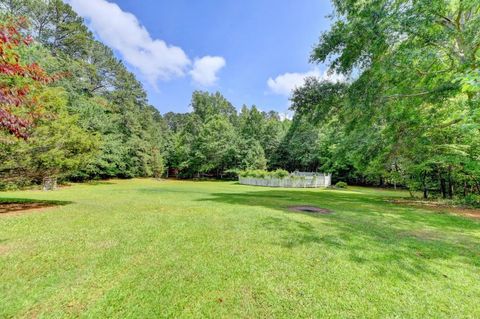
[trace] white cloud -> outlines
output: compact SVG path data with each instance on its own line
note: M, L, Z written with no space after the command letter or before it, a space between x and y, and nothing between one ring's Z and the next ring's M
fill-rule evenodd
M225 59L223 57L213 56L207 56L195 59L193 69L189 72L194 82L202 86L211 86L215 84L218 79L217 72L226 65Z
M89 26L106 45L118 51L124 60L133 67L137 68L142 75L152 84L159 80L168 80L172 78L184 76L188 71L191 66L191 61L182 48L168 44L164 41L160 39L153 39L146 28L140 24L136 16L128 12L123 11L117 4L104 0L66 0L74 9L79 15L85 18ZM212 78L212 73L207 70L202 72L206 78L205 82ZM199 79L203 79L201 74L194 73L192 69L192 76L195 74ZM215 72L213 72L213 81L216 80ZM207 56L201 59L207 59L212 58Z
M290 96L294 89L303 85L307 77L314 77L318 78L322 80L333 82L342 82L346 80L344 76L336 73L331 73L327 71L321 72L316 68L312 70L304 73L286 73L279 75L273 79L271 78L268 79L267 84L270 89L273 93L281 95Z
M281 112L279 113L280 119L281 121L288 120L292 120L293 118L293 112L289 111L285 111L287 112Z

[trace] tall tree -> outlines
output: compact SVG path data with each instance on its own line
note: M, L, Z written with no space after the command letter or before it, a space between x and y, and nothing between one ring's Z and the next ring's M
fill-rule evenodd
M472 189L474 176L467 177L463 175L478 158L472 150L472 142L478 135L479 121L478 112L479 88L478 83L480 48L480 5L478 1L446 0L403 2L380 1L335 0L335 20L331 29L323 34L311 57L313 62L328 62L332 71L352 76L351 84L340 91L328 91L323 84L321 93L309 89L309 82L295 97L295 110L322 125L330 117L338 118L343 137L340 149L344 149L343 156L339 152L334 153L350 162L356 170L371 179L377 179L381 184L386 179L399 181L413 189L422 189L426 198L433 188L444 196L453 197L455 188L464 194Z
M29 130L34 123L35 119L41 115L42 111L42 107L37 97L46 86L46 84L53 81L56 77L48 75L37 63L25 63L21 52L32 43L32 38L28 36L26 38L22 33L26 25L26 21L22 19L15 21L9 19L5 22L0 22L0 128L6 130L17 137L26 138L29 136Z

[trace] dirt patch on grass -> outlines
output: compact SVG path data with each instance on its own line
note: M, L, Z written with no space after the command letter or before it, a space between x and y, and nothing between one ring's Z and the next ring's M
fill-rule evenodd
M439 234L437 232L426 230L413 230L411 231L406 231L402 233L402 237L412 237L423 240L435 240L439 238Z
M112 240L109 240L105 241L101 241L94 243L91 244L92 248L101 249L109 249L117 245L117 241Z
M8 253L10 250L10 248L8 246L4 245L0 245L0 256L2 256L8 254Z
M50 203L34 202L0 202L0 216L5 215L11 215L28 212L33 211L38 211L47 208L55 206L55 205Z
M288 208L290 211L308 213L325 214L329 214L333 213L333 211L328 209L316 207L314 206L304 205L300 205L302 206L289 206Z
M399 199L395 200L391 200L390 202L401 205L420 208L440 213L449 213L462 216L476 219L480 219L480 209L453 206L441 203L429 201L411 200L406 200Z

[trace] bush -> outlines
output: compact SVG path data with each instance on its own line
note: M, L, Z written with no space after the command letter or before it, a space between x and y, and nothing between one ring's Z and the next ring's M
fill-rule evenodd
M238 174L239 177L248 177L249 175L249 171L245 170L241 170L243 171L239 171Z
M241 175L244 171L243 171L236 169L229 169L224 172L226 176L235 177L241 176L244 177L246 177Z
M260 179L269 178L284 178L288 176L289 176L289 172L285 170L281 169L277 169L277 170L270 172L269 172L265 170L247 170L239 171L238 174L241 177L262 178Z
M254 170L245 170L245 174L243 174L247 177L251 177L249 178L255 177L255 173Z
M469 206L478 207L480 207L480 195L470 194L463 199L463 203Z
M343 189L347 188L348 184L345 182L340 181L336 183L335 186L337 188Z
M267 172L262 170L245 170L238 174L242 177L263 178L266 176Z
M267 171L263 170L254 170L253 173L254 177L259 178L265 178L269 176L269 173Z
M276 178L280 178L281 179L286 177L289 176L289 172L285 170L281 169L278 169L276 170L272 172L271 171L272 176Z

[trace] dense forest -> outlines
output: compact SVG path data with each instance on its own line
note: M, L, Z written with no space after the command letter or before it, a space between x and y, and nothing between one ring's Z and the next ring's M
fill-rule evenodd
M282 118L276 111L265 112L255 106L236 108L220 93L193 91L190 114L167 113L162 116L154 106L148 104L146 93L141 84L108 47L97 41L79 16L62 0L1 0L0 39L1 60L0 64L0 188L5 189L40 183L46 176L75 181L117 177L121 178L174 175L186 178L210 177L223 178L245 169L278 169L332 172L334 181L407 188L411 191L421 191L424 197L460 198L473 204L480 202L480 4L475 0L455 1L440 0L411 2L334 0L333 24L330 30L322 34L310 57L312 63L326 63L331 73L342 74L346 81L330 82L311 77L291 94L291 109L295 112L292 120Z
M455 196L462 197L471 202L479 203L480 178L480 2L473 0L443 1L369 1L335 0L335 20L330 30L322 35L311 55L311 62L327 62L331 71L349 76L349 83L324 83L311 79L294 93L292 99L297 121L306 121L322 128L324 134L320 143L324 169L329 169L346 178L361 181L375 181L379 184L401 184L411 190L421 190L425 199L431 195L451 198Z
M2 51L9 51L16 64L24 67L37 66L44 73L56 78L52 81L35 81L35 75L2 71L1 85L3 90L9 88L30 88L23 103L2 101L2 111L16 115L29 124L24 130L29 135L14 139L7 131L2 137L2 147L0 151L0 168L3 186L24 185L41 181L43 177L54 176L76 180L98 178L160 175L164 170L163 153L167 143L166 128L158 111L147 103L146 94L141 85L122 63L115 58L111 50L96 40L70 6L60 1L0 1L3 14L1 29L3 39ZM34 41L24 41L29 35ZM6 64L12 61L1 61Z
M27 71L12 72L4 68L1 73L1 89L7 91L22 92L22 101L3 99L0 125L4 128L1 138L0 162L1 188L16 187L42 182L43 178L52 176L73 181L115 177L160 176L168 174L169 168L181 177L197 177L206 175L220 177L234 169L265 168L272 158L289 125L288 121L282 121L276 112L261 112L254 106L250 108L244 106L240 112L219 93L193 92L191 105L193 112L189 114L168 113L162 117L158 110L147 103L146 93L139 82L114 55L110 49L95 39L82 20L69 5L60 0L0 1L2 15L1 32L3 36L2 50L10 55L1 63L5 66L22 67ZM37 80L35 74L27 70L34 67L44 76ZM14 121L17 127L9 127Z

